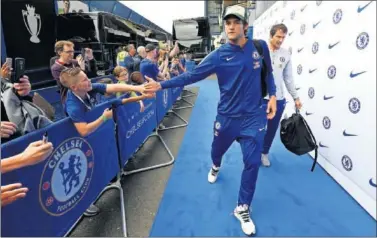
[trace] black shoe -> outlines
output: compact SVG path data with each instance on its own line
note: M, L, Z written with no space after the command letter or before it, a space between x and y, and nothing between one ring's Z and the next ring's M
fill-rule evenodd
M91 204L88 209L84 212L84 216L90 217L93 216L97 215L100 211L100 209L96 206L93 204Z

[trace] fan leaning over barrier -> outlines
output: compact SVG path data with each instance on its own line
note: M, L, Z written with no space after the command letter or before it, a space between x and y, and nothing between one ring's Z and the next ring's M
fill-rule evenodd
M124 104L128 102L134 102L148 98L153 98L156 94L144 94L144 86L139 86L124 84L111 84L91 83L84 72L78 67L63 70L60 76L61 83L69 88L67 95L67 99L65 103L65 111L68 116L70 116L74 123L76 128L81 136L86 136L96 130L102 122L112 118L112 111L108 109L105 110L103 115L95 121L90 123L86 122L85 113L93 108L97 104L95 95L98 93L103 94L107 93L128 92L133 91L141 93L141 96L133 97L120 100L118 104Z
M94 121L88 123L85 114L97 105L96 96L97 92L101 94L134 91L141 93L141 96L133 97L119 100L118 104L124 104L128 102L134 102L148 98L153 98L155 94L143 94L144 90L144 86L137 86L125 84L109 84L91 83L86 74L78 67L74 68L68 68L63 70L60 75L60 81L64 87L68 88L65 104L65 112L72 120L79 134L84 137L93 132L103 123L112 118L112 110L108 109L105 109L102 115ZM90 216L98 215L99 209L92 204L83 215Z

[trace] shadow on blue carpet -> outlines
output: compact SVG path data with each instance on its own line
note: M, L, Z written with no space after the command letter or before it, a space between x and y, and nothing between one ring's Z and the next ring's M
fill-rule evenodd
M216 183L211 185L207 181L207 174L211 165L210 152L213 135L213 121L215 120L217 103L219 98L217 80L205 80L194 85L200 87L199 94L177 160L174 165L149 236L244 236L238 221L232 214L236 205L240 181L240 177L243 166L241 149L236 141L224 156L222 168ZM317 166L315 172L310 172L312 160L308 155L299 157L287 151L281 143L278 136L272 146L270 154L272 166L268 168L261 168L258 179L257 188L252 205L252 217L256 226L258 236L376 236L376 221L365 212L321 167Z

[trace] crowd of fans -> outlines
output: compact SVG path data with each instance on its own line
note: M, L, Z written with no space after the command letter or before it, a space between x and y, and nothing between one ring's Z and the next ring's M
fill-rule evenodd
M119 98L118 103L123 104L136 101L140 106L140 112L144 111L143 98L154 98L155 94L144 94L142 85L146 82L144 75L157 81L168 80L173 77L186 72L186 62L190 56L179 52L178 41L173 47L167 43L151 44L136 47L132 44L119 47L117 54L116 65L113 70L115 81L105 77L96 83L91 83L90 78L97 77L97 62L93 55L92 49L86 48L82 51L84 55L80 54L75 57L75 44L70 41L59 41L55 43L56 56L50 59L51 76L56 80L61 102L65 115L71 118L75 127L80 135L84 137L95 131L99 126L112 118L112 110L106 109L100 117L93 121L88 121L85 115L98 104L109 98ZM53 118L49 117L46 107L51 106L47 101L40 103L41 100L35 100L37 94L31 95L31 85L28 77L24 74L17 83L11 81L13 67L6 62L1 67L1 139L3 143L44 127L53 123ZM11 157L1 159L1 172L5 173L22 167L34 165L47 159L54 149L52 143L41 140L32 143L21 153ZM1 186L1 206L7 205L26 196L29 190L20 183ZM99 208L92 204L83 215L92 216L99 213ZM158 128L164 128L162 122Z

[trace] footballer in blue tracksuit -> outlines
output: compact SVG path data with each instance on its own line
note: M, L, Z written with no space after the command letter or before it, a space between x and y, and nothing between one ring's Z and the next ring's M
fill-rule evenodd
M269 74L266 80L268 91L270 98L267 108L263 106L261 83L262 56L260 56L251 39L249 41L245 36L245 32L248 26L246 9L240 6L232 6L227 8L224 18L225 22L225 29L229 42L212 52L191 72L187 72L164 82L156 82L148 77L144 77L150 82L145 85L146 91L152 92L166 88L181 87L204 79L210 75L216 73L221 94L216 119L214 123L214 137L211 154L213 165L208 174L209 183L215 182L220 169L222 157L234 141L239 141L243 155L244 169L242 173L238 202L234 215L240 220L242 229L246 235L256 234L255 226L250 217L249 209L254 193L259 169L261 162L261 155L266 128L267 118L272 119L276 111L276 100L275 96L276 90L272 73L272 66L266 41L261 41L264 51Z

